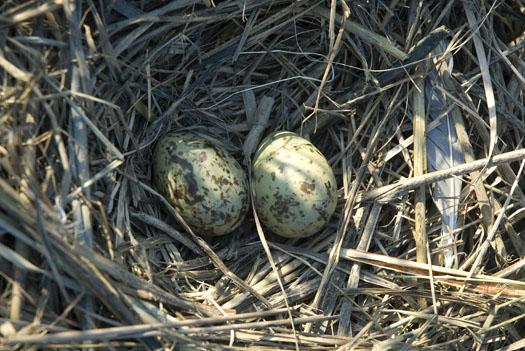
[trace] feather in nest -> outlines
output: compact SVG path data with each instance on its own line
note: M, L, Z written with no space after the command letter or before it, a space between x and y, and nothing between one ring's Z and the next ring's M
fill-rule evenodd
M443 170L464 163L464 158L451 114L447 112L447 102L445 94L436 87L441 84L438 68L434 66L425 80L425 98L428 111L428 125L436 121L437 126L427 132L427 163L429 171ZM432 192L433 200L441 214L442 223L440 240L438 245L442 251L442 262L445 267L452 267L457 256L456 240L452 233L457 226L459 200L462 184L461 177L453 177L434 183ZM451 55L441 67L451 73L453 64ZM445 51L447 44L443 41L437 49L441 54Z

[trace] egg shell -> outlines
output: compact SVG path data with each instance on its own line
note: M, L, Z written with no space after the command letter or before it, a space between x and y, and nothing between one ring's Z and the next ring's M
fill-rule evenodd
M153 171L155 184L157 188L179 212L188 225L196 232L203 235L223 235L232 231L241 224L249 206L249 191L246 174L237 161L223 148L194 133L186 132L174 132L165 135L159 139L154 150Z
M261 144L254 158L252 176L255 208L262 223L276 234L286 237L294 238L310 236L319 231L327 224L335 210L337 202L337 184L332 170L323 154L309 141L292 132L276 132L267 137Z

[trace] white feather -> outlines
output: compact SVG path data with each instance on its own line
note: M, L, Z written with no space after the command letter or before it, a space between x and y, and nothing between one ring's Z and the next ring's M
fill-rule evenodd
M425 82L425 96L429 112L429 122L439 119L438 125L427 133L427 162L429 171L434 171L446 169L465 162L459 143L452 116L446 112L448 107L445 94L435 86L441 84L437 69L433 67ZM461 177L453 177L435 183L433 189L433 200L440 212L442 221L441 237L439 244L443 254L443 263L445 267L452 267L456 254L455 238L452 232L456 229L460 194L462 185ZM451 72L453 63L451 55L447 60L447 70ZM446 47L446 42L440 44L442 52Z

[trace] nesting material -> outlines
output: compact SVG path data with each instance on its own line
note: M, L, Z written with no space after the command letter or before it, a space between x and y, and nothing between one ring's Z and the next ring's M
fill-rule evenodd
M523 1L205 0L57 0L35 1L0 1L0 349L193 350L385 350L389 349L516 350L524 346L525 248L525 162L525 13ZM250 173L261 138L283 130L305 136L322 154L334 175L338 204L330 217L333 196L326 196L328 210L318 229L313 222L287 222L287 230L255 220L264 211L231 201L232 219L203 210L222 201L219 191L192 192L191 203L202 196L201 209L192 213L175 195L177 175L189 187L207 182L201 173L197 179L179 167L167 188L155 185L154 149L164 134L181 131L205 137L203 147L216 157L215 144L238 163L220 161L232 172ZM455 161L432 168L431 142L453 152ZM190 146L181 157L200 169L206 168ZM436 192L437 185L455 182L448 192ZM448 137L435 137L445 119ZM415 133L414 116L428 121ZM224 187L220 190L237 195L244 191ZM455 69L440 69L452 58ZM308 185L321 180L308 173ZM219 169L214 175L233 181Z

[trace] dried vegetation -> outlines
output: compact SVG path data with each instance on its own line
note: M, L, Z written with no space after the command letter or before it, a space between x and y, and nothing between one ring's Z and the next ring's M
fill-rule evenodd
M151 1L127 0L6 0L0 3L0 349L139 349L309 349L438 349L515 350L525 345L525 270L525 178L523 171L525 124L525 3L521 1L373 1L195 0ZM252 214L234 234L218 238L199 238L186 228L169 205L151 186L151 149L158 135L173 129L198 130L218 140L242 161L253 149L262 132L284 129L305 133L327 156L338 178L340 193L338 209L328 228L308 240L287 240L256 229ZM434 50L442 42L454 60L454 71L438 76L458 137L464 163L432 172L425 168L425 130L432 128L421 85L434 63L448 57ZM432 184L453 175L462 182L452 248L440 245L442 217L432 200ZM444 268L442 256L444 251L455 253L452 267Z

